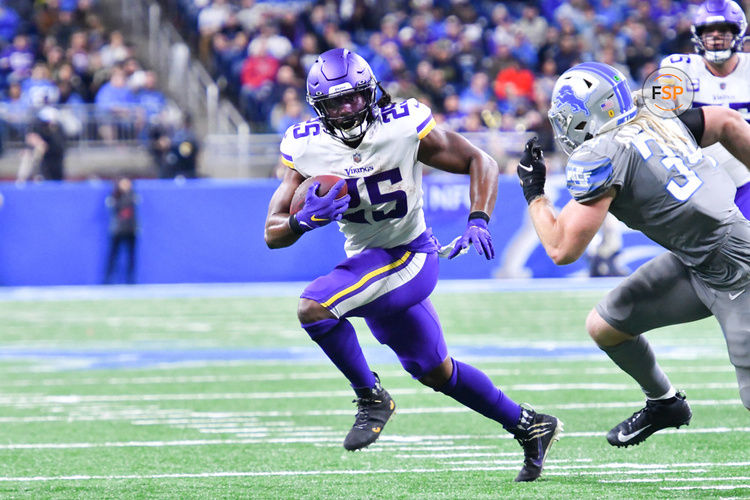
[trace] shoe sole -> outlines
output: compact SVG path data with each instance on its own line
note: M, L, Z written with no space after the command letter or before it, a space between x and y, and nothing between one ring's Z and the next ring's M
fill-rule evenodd
M637 446L644 442L652 435L660 431L665 429L672 428L678 429L683 426L689 426L690 420L679 425L663 427L647 434L643 433L643 438L639 440L632 440L626 443L622 443L618 442L617 443L613 443L608 440L606 441L612 446L618 448L626 448L632 446Z

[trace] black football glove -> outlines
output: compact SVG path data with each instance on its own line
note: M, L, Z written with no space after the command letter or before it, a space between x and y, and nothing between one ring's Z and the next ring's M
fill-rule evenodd
M546 179L546 166L544 160L542 148L538 143L537 137L533 137L526 144L517 169L518 174L525 198L529 204L538 197L544 195L544 187Z

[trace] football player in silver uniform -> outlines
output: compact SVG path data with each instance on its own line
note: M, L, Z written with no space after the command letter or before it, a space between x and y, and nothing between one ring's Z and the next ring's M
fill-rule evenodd
M719 142L737 158L750 165L750 127L736 110L714 106L691 109L676 118L659 118L646 107L637 106L625 77L616 69L601 63L582 63L564 72L555 84L549 116L560 147L570 155L566 166L567 187L573 198L558 214L544 195L545 167L542 151L533 138L529 142L517 170L529 208L530 216L545 250L556 264L569 264L579 258L609 212L669 250L643 265L611 292L589 313L585 328L600 348L640 385L647 398L645 407L613 428L606 437L612 446L623 447L640 443L657 430L689 424L692 413L683 393L677 392L658 364L646 339L641 334L658 327L692 321L713 315L721 325L737 376L742 403L750 410L750 224L733 202L734 185L727 173L699 148Z

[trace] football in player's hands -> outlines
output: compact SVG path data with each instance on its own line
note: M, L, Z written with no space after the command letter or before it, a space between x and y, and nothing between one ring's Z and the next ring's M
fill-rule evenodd
M334 175L319 175L308 178L299 185L294 194L290 207L290 214L295 214L301 210L305 203L307 193L311 185L316 182L320 184L315 193L319 196L323 196L328 193L331 188L338 182L343 179ZM339 199L347 194L347 185L345 182L335 199Z

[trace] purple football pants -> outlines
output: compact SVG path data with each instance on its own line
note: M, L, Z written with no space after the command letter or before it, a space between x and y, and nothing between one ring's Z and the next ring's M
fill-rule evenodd
M447 348L437 314L428 297L436 285L438 277L438 257L436 251L419 251L423 248L414 245L424 238L420 237L408 247L399 247L392 249L368 249L343 261L332 272L313 281L303 292L301 297L315 301L333 313L336 317L303 326L355 388L374 387L375 379L364 357L353 327L346 318L352 316L363 317L376 339L394 351L405 370L415 378L420 379L442 363L447 358ZM522 409L494 385L487 375L471 366L452 359L452 377L441 387L436 389L483 415L500 423L508 430L512 430L518 421Z
M402 246L392 249L368 249L343 261L327 275L317 278L303 292L301 297L318 302L339 318L363 317L375 338L382 344L388 345L396 354L405 370L416 378L420 378L439 365L447 357L447 349L437 314L428 297L438 281L438 254L411 251Z

